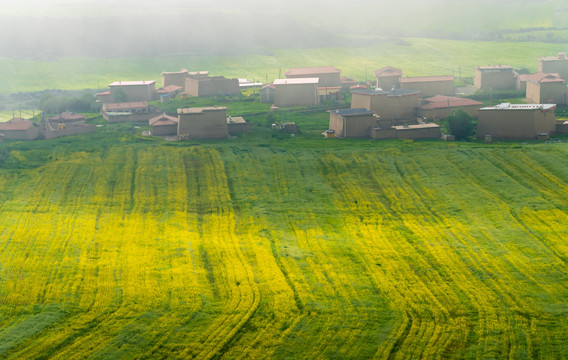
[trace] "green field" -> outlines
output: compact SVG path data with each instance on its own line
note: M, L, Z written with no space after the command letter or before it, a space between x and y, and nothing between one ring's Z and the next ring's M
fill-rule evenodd
M212 75L223 75L229 77L244 77L264 83L283 76L284 72L293 67L333 65L342 70L342 75L353 77L360 81L374 79L373 71L388 65L401 68L407 76L452 74L465 77L473 76L475 65L506 64L536 72L538 56L553 56L558 52L567 50L567 44L553 44L522 42L487 42L422 39L406 39L398 43L379 42L366 47L287 50L277 50L268 55L198 56L143 58L65 58L48 61L19 60L0 58L0 67L3 80L0 84L0 93L12 93L50 89L105 89L110 82L121 80L157 80L157 85L161 85L161 71L177 71L181 68L210 71Z
M255 133L228 141L172 143L131 135L127 125L99 128L96 136L5 144L0 147L0 307L0 359L158 359L187 358L363 359L456 358L479 359L568 358L568 196L568 144L510 143L493 144L396 141L325 140L306 134L290 138L255 126ZM311 116L312 127L325 127L325 117ZM303 127L299 114L295 120Z

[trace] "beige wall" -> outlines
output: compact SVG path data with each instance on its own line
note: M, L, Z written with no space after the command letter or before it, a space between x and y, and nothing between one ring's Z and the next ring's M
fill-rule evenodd
M188 113L190 114L179 113L179 121L177 134L180 139L190 138L191 139L224 139L228 138L228 128L226 120L226 108L221 108L217 109L205 109L199 113Z
M372 96L370 95L356 93L352 93L352 97L351 106L352 109L357 108L364 108L368 110L371 110L371 100Z
M274 103L275 105L280 107L295 106L315 106L319 105L319 96L317 92L317 84L275 84Z
M411 119L415 118L417 114L417 109L419 105L419 101L420 93L398 96L390 96L386 94L376 94L370 95L366 94L352 93L352 99L351 108L364 108L373 111L377 114L384 120Z
M512 70L497 70L499 69L491 70L483 70L477 69L474 78L474 86L478 89L486 89L501 90L516 89L516 81Z
M400 77L397 76L381 77L380 76L376 78L376 84L377 88L380 88L384 90L389 90L393 88L400 88L401 86L400 81Z
M40 134L39 128L36 126L32 126L27 130L1 130L4 135L4 140L33 140L38 138Z
M414 128L411 127L402 129L396 128L396 137L400 139L423 139L440 138L441 134L440 127L429 127L421 128L423 127Z
M484 138L485 135L491 135L495 138L522 139L531 139L535 138L537 133L544 132L549 133L555 131L556 123L554 110L544 111L538 109L536 110L480 110L479 113L476 135L478 139Z
M286 75L286 78L319 78L319 82L318 87L332 87L341 86L340 73L315 73L313 74L290 75Z
M401 82L400 87L403 88L417 90L421 91L423 99L429 97L436 95L446 95L450 96L455 94L454 85L453 81L427 81L423 82Z
M329 128L335 130L337 137L362 138L367 138L371 136L371 130L377 126L377 120L372 114L355 116L342 116L332 112L330 115L330 123Z
M396 130L393 128L383 128L379 129L373 128L371 131L370 137L373 139L391 139L396 138Z
M211 77L199 79L188 77L185 81L185 92L192 96L208 96L227 95L231 95L240 93L240 87L239 89L238 79L227 79L223 77Z
M187 71L183 72L162 73L162 81L163 87L166 87L172 85L179 86L183 88L185 87L185 80L187 76Z
M90 133L96 132L96 126L93 124L88 124L86 125L80 126L50 131L41 131L42 137L45 139L50 139L67 136L71 136Z
M565 104L565 94L568 88L565 83L540 83L531 81L527 81L526 92L526 97L531 103L538 104L549 103L563 105Z
M177 135L177 124L173 124L169 125L152 126L152 135L157 136Z
M154 99L155 93L155 82L150 84L140 85L119 85L110 87L110 93L112 98L114 99L114 94L117 89L121 87L128 98L127 102L142 101L150 101Z
M557 59L555 60L539 60L538 65L538 70L545 73L557 73L563 80L568 80L568 59Z

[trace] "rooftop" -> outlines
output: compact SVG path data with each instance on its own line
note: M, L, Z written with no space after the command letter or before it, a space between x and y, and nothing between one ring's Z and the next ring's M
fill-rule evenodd
M558 56L540 57L537 59L540 61L556 61L561 60L565 61L568 60L568 58L565 53L561 52L560 52L556 55Z
M243 117L234 117L231 116L227 117L227 124L242 124L246 123L246 122Z
M400 88L394 89L387 91L386 91L379 88L375 89L356 89L352 90L353 94L376 95L399 96L411 95L415 94L419 94L422 92L418 90Z
M394 126L392 127L398 131L413 130L429 128L439 128L440 126L436 124L432 123L424 123L426 124L408 125L404 125Z
M354 108L350 109L343 109L331 110L328 112L335 114L346 117L347 116L357 116L368 115L372 115L375 113L372 111L368 110L364 108Z
M318 84L319 82L319 78L295 78L293 79L275 79L273 83L275 85L290 85L297 84L295 85L304 84Z
M178 118L176 117L170 116L164 113L160 115L149 120L149 125L152 126L157 126L174 125L178 123Z
M425 99L424 99L427 103L420 106L420 109L428 110L433 109L447 108L452 107L475 106L482 106L484 103L477 101L471 99L438 95Z
M140 101L138 102L134 102L112 103L108 103L104 105L106 111L112 111L129 109L140 108L144 108L148 107L148 105L146 101Z
M22 131L27 130L34 125L36 124L31 121L32 120L28 120L20 118L14 118L6 122L0 122L0 131Z
M519 80L522 81L544 82L551 82L550 80L554 80L552 82L559 82L564 81L560 76L558 73L550 73L538 72L534 74L524 74L518 75Z
M205 107L185 108L177 109L178 115L181 114L199 114L208 111L225 111L228 109L225 107L218 107L214 106L216 107Z
M556 104L520 104L502 103L492 107L486 107L478 109L480 110L499 110L503 111L518 110L550 110L556 108Z
M390 77L392 76L401 77L403 73L401 69L395 68L390 66L386 66L374 72L375 77Z
M116 86L132 86L151 85L156 83L156 81L155 80L152 80L148 81L119 81L109 84L109 87Z
M409 83L428 82L450 81L452 82L454 81L454 76L448 75L444 75L442 76L433 76L411 77L404 77L400 79L401 84L402 83Z
M489 65L485 66L476 66L476 69L481 70L511 70L512 72L512 66L508 65Z
M160 74L164 75L168 75L172 74L170 75L179 74L187 74L188 72L188 70L186 69L181 69L180 71L176 72L163 72Z
M81 121L86 119L85 115L78 114L69 112L64 112L59 115L50 117L49 118L50 121L57 121L68 122Z
M315 67L293 68L287 72L283 74L286 76L298 76L316 74L323 74L340 73L341 71L333 66L322 66L320 67Z

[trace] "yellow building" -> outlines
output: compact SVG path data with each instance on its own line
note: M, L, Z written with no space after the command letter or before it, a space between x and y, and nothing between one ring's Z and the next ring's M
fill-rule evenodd
M419 108L419 116L431 119L442 119L454 113L459 109L463 110L471 116L476 118L478 115L478 109L483 106L483 103L475 100L463 98L438 95L436 96L424 99Z
M369 138L371 135L371 130L377 126L377 119L373 111L368 110L364 108L355 108L353 109L342 109L329 111L330 117L329 129L335 131L335 136L338 137L363 138Z
M476 138L481 139L488 135L494 138L513 139L535 139L539 133L549 133L554 132L556 127L555 110L556 104L514 104L504 103L496 106L480 108L479 111Z
M400 88L400 78L402 77L403 73L401 69L396 68L389 66L387 66L375 71L374 73L376 80L376 87L385 90L390 90L393 88Z
M454 85L454 76L448 75L444 75L442 76L434 76L412 77L406 77L400 78L400 88L419 90L422 94L423 97L430 97L436 95L445 95L450 96L455 94Z
M303 106L318 106L320 98L318 92L319 78L292 78L290 79L277 79L273 81L274 91L274 105L280 107Z
M334 87L341 86L341 82L340 75L341 71L333 66L323 66L319 67L315 67L293 68L283 74L288 79L311 78L319 78L319 87Z
M558 56L548 57L538 57L538 71L546 73L557 73L563 80L568 80L568 58L565 53L558 53Z
M563 105L566 104L566 94L567 90L566 82L556 74L537 73L527 79L526 84L526 98L529 103L538 104L550 104L550 103Z
M514 72L512 67L508 65L493 65L489 66L476 66L476 71L474 77L474 86L478 89L507 90L516 88L516 81Z

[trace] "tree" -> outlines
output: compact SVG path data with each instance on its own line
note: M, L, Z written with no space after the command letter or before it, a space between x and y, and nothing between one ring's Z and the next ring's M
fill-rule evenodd
M112 94L114 101L119 103L124 102L128 102L129 100L128 96L124 90L120 87L117 87L113 89Z
M444 124L447 131L451 134L455 136L456 140L466 139L474 135L473 118L467 113L464 110L460 109L454 113L444 118Z

